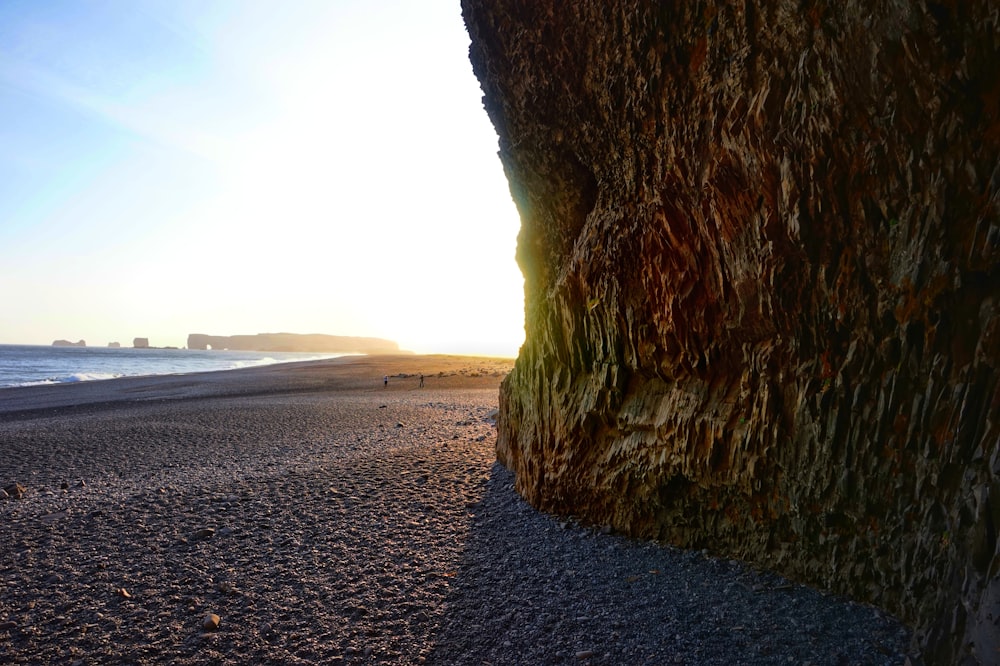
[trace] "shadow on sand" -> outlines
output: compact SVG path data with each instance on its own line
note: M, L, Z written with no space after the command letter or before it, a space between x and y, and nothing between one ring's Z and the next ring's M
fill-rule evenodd
M514 475L496 462L481 501L475 507L468 541L428 663L439 664L774 664L897 664L903 662L910 633L896 621L878 610L819 593L769 573L757 572L742 564L592 529L535 511L513 491Z

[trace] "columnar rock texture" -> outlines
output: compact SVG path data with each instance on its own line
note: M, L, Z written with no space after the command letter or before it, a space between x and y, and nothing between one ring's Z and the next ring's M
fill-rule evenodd
M535 505L641 535L744 559L893 611L913 625L928 662L1000 660L1000 555L996 544L1000 515L1000 24L998 3L978 0L933 3L909 1L767 2L463 0L472 60L500 141L500 154L522 221L517 257L525 277L526 340L515 368L502 387L498 456L517 475L517 489Z

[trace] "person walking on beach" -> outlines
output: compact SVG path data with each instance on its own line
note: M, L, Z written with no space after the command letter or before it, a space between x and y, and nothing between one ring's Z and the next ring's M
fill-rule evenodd
M424 387L424 375L421 373L419 377L419 387Z
M384 383L384 387L387 387L388 381L388 377L386 374L383 379Z

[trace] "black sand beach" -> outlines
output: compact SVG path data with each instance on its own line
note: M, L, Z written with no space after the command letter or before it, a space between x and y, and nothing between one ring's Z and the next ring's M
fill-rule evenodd
M495 413L499 383L512 364L506 360L451 357L392 356L352 358L166 378L142 378L0 391L0 483L12 496L0 500L0 663L49 664L371 663L508 664L576 663L595 664L896 664L904 662L907 630L876 609L836 599L731 562L628 539L537 513L513 493L510 474L495 462Z

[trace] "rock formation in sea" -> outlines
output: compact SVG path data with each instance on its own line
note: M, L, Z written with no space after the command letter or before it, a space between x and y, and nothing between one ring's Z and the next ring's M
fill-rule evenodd
M571 10L554 0L462 0L473 60L499 140L500 154L522 222L516 255L525 278L526 342L501 394L498 457L517 474L517 489L536 506L636 534L744 560L882 607L910 623L927 662L996 661L1000 647L1000 390L1000 10L994 1L776 2L575 1Z
M392 341L375 338L328 335L317 334L263 333L254 335L217 336L201 334L189 334L187 344L188 349L240 350L257 351L293 352L356 353L374 354L399 353L398 344Z
M140 349L148 349L150 345L149 344L149 339L144 337L137 337L133 339L133 348Z
M53 341L52 346L59 347L86 347L86 342L82 339L76 342L71 341L63 339L60 339Z
M119 342L113 341L108 343L108 348L114 348L116 349L121 348L121 344Z

